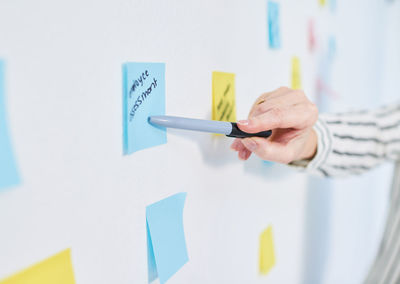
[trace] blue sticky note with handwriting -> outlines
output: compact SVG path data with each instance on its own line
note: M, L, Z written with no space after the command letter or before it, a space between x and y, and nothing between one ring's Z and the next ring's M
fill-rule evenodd
M5 92L5 64L0 59L0 189L11 186L19 185L20 179L15 158L14 155L8 128L7 123L6 105Z
M147 148L167 143L166 133L166 129L162 127L157 127L149 124L148 117L152 115L165 115L165 63L142 63L130 62L123 64L123 150L124 154L129 154Z
M171 277L188 261L188 257L184 232L183 225L183 209L187 193L178 193L146 207L147 248L148 254L148 275L149 283L153 281L158 277L161 284L165 283Z
M280 26L279 13L279 3L272 1L268 1L267 9L267 13L268 17L267 16L268 25L269 47L272 48L280 48L281 46Z

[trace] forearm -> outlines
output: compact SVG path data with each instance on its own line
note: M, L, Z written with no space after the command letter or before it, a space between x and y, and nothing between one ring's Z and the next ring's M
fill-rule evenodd
M386 160L398 160L400 152L400 105L393 105L395 106L382 108L374 111L365 111L356 113L320 115L319 122L313 127L318 138L316 154L305 168L308 172L326 176L343 176L362 173L378 165ZM294 162L295 166L299 162Z

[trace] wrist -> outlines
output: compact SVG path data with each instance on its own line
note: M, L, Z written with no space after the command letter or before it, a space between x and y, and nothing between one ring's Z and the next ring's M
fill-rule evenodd
M316 154L317 150L318 138L316 133L314 129L312 129L309 136L302 153L301 154L298 160L312 160Z

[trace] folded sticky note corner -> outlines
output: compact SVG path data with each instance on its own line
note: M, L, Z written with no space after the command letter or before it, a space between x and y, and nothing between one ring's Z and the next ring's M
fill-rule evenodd
M148 122L148 117L152 115L161 115L165 114L165 63L160 63L127 62L122 65L123 81L123 154L129 154L144 149L167 143L166 134L166 129L162 127L155 127Z
M148 273L149 283L159 277L160 283L164 283L169 279L188 261L188 257L184 232L183 225L183 210L186 197L186 193L178 193L146 207L146 222L147 240L148 262Z
M0 59L0 189L17 185L21 182L19 173L12 145L7 122L6 108L5 87L5 63Z

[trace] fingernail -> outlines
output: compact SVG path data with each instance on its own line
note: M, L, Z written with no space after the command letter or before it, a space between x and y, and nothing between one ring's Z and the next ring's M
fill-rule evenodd
M258 144L251 139L244 139L243 142L248 150L252 151L256 150L257 146L257 145Z
M240 120L236 123L238 123L242 125L248 125L249 123L249 121L247 120Z

